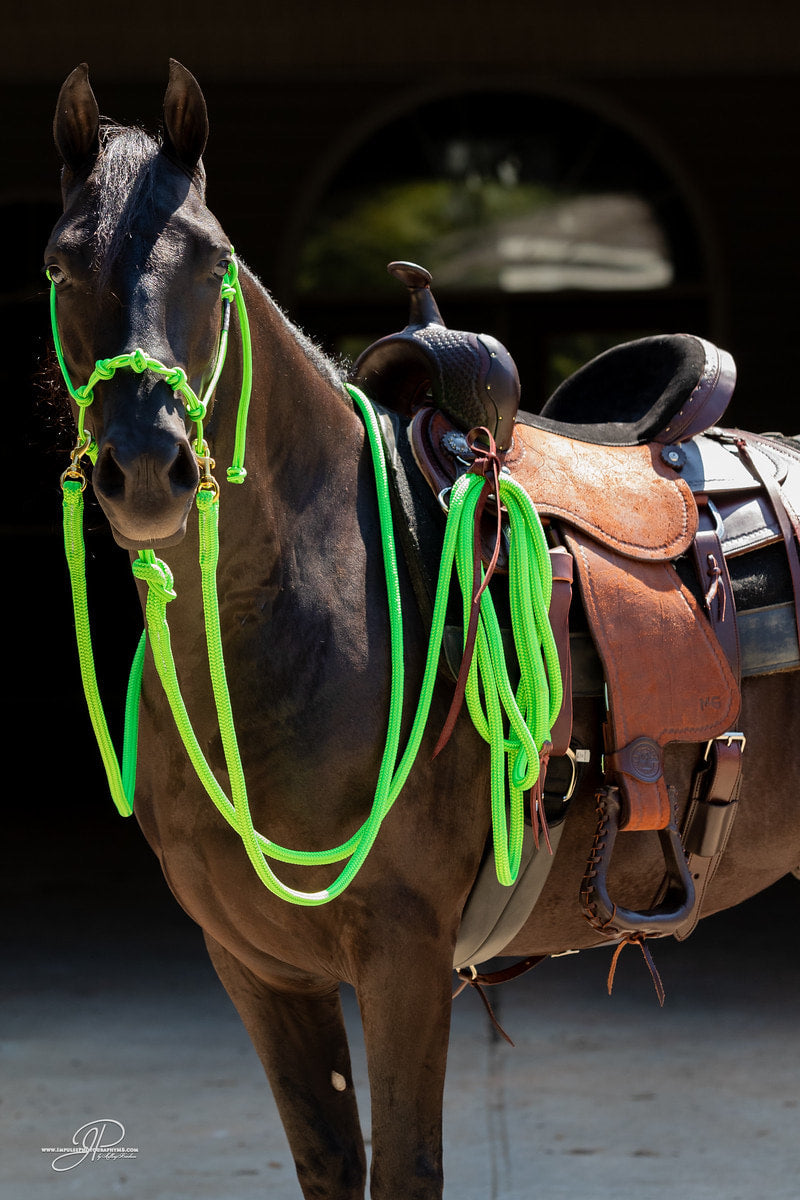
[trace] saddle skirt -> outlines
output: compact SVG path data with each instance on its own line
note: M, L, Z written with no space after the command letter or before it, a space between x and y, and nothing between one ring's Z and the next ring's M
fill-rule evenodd
M631 558L660 561L677 557L689 548L697 530L697 512L691 489L678 473L662 460L659 447L652 445L618 446L582 442L518 421L504 467L526 490L542 517L559 519ZM468 469L472 458L466 438L439 409L428 408L418 412L411 424L410 438L418 465L438 495L449 489L457 475Z

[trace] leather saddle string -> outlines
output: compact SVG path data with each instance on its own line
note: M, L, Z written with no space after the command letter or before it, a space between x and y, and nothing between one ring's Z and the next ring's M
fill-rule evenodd
M463 704L471 664L473 658L480 614L480 600L496 568L502 543L502 514L500 500L499 474L502 464L502 457L489 430L484 427L471 430L467 437L468 443L475 456L468 472L483 477L484 483L474 511L473 538L473 573L470 618L466 634L462 659L450 708L433 754L434 758L440 753L450 739ZM491 494L495 496L496 526L493 551L481 582L481 524L487 501ZM481 446L475 439L482 434L488 439L488 448Z
M654 960L646 944L646 933L632 933L624 936L617 946L612 957L607 980L607 987L608 995L612 994L614 980L619 959L622 952L628 945L635 945L639 947L652 979L660 1006L663 1007L665 999L665 990Z
M456 998L469 986L478 993L497 1032L514 1048L514 1043L499 1023L483 988L500 985L518 978L549 958L549 954L531 955L518 961L507 968L488 973L479 973L473 968L462 968L456 972L461 984L453 994L452 999Z

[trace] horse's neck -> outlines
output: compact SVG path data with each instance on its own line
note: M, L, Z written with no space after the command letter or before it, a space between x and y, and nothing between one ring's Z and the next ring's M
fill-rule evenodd
M220 574L235 572L237 589L256 585L304 538L309 553L309 525L322 531L338 518L334 512L326 523L324 504L337 505L335 496L347 491L354 498L356 473L363 440L363 427L347 401L333 369L315 359L258 284L246 274L243 281L253 343L253 386L247 431L245 465L248 473L243 485L227 484L225 474L233 454L243 361L237 322L233 326L228 357L207 431L220 485ZM188 568L195 572L197 561L191 541L180 550Z

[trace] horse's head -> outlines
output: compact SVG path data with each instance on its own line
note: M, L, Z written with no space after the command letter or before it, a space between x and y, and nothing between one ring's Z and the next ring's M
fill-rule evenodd
M54 124L55 141L64 163L62 182L64 213L50 235L45 260L54 295L56 336L73 399L84 406L83 421L97 446L92 485L119 544L132 549L173 544L182 538L199 478L199 465L189 432L186 395L202 396L214 372L220 338L221 286L231 261L230 241L205 205L202 156L208 133L206 107L200 88L189 72L173 60L164 103L164 134L160 145L141 131L102 123L85 64L73 71L61 89ZM118 369L98 372L101 361L123 357ZM89 406L80 390L94 377ZM145 359L168 368L163 372L143 364ZM183 371L188 389L177 386Z

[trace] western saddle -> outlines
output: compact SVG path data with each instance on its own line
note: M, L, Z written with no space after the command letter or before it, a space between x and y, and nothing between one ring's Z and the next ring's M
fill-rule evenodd
M582 909L593 927L616 944L662 935L689 936L700 914L703 897L723 853L736 811L745 738L738 727L741 677L800 666L800 567L797 514L800 510L800 447L792 440L718 428L735 386L733 358L703 339L686 333L642 338L607 350L563 382L537 416L519 411L520 385L513 359L496 338L446 329L430 287L431 275L413 263L391 263L388 270L408 288L411 316L405 329L371 345L355 363L349 378L404 423L416 465L438 498L444 497L458 475L472 467L477 430L489 430L506 470L526 488L549 532L556 585L550 610L565 682L565 702L554 736L550 770L560 791L550 820L559 827L566 812L563 763L574 778L580 767L571 744L571 695L606 695L602 786L597 793L598 826L581 893ZM515 898L502 897L482 871L464 916L455 965L475 964L500 952L528 916L547 875L532 851ZM658 830L666 872L657 904L646 912L629 911L611 900L606 876L618 831ZM663 750L673 741L699 744L699 763L682 827L678 830L676 796L665 780ZM742 600L736 565L772 548L777 548L786 585L777 602L765 592L766 565L746 572L750 597ZM588 628L567 630L573 570ZM762 572L762 592L751 580Z

